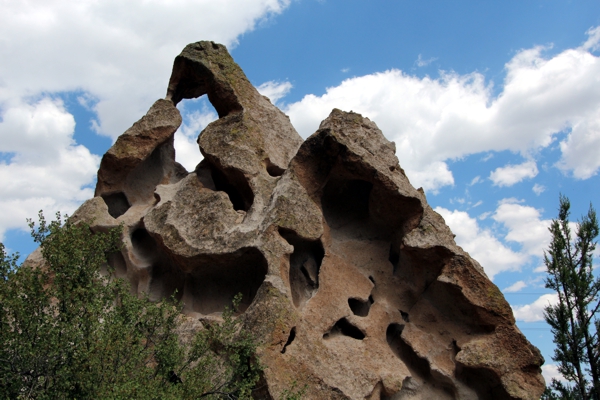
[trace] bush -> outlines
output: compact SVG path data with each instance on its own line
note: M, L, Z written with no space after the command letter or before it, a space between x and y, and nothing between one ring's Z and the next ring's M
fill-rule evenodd
M222 322L211 324L197 333L191 346L185 349L179 342L175 330L181 315L181 305L173 299L155 303L131 293L128 282L115 278L112 270L102 274L100 270L107 267L107 255L120 251L122 229L118 228L105 233L93 233L87 224L64 222L58 213L56 220L48 223L40 211L38 228L30 221L33 239L39 244L45 262L43 266L18 266L18 256L9 256L0 242L0 398L47 399L53 398L102 399L168 399L207 398L247 399L258 381L261 368L254 357L256 345L250 334L240 329L240 324L233 314L241 298L234 299L232 306L224 311Z

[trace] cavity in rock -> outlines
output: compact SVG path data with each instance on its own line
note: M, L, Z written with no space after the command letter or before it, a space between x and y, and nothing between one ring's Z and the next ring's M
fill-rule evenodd
M370 308L374 301L372 297L373 296L369 296L368 300L364 301L356 298L349 298L348 301L349 306L354 314L358 316L364 317L368 315Z
M142 284L142 290L146 290L150 300L155 301L170 297L173 293L177 293L176 298L180 299L183 291L185 278L183 273L160 247L156 241L148 232L145 228L138 228L131 234L131 241L135 255L139 263L138 267L147 271L141 275L139 284Z
M342 318L337 321L330 331L324 334L323 337L325 339L329 339L341 335L350 337L358 340L362 340L366 337L363 331L354 325L349 322L346 318Z
M319 239L314 241L303 239L292 231L280 228L279 234L290 244L295 248L290 257L289 280L292 293L293 302L296 307L302 307L314 294L318 290L319 284L319 273L324 254L324 249Z
M209 256L198 259L192 273L186 276L184 295L185 311L197 312L205 315L222 312L226 307L230 307L234 296L241 292L242 299L237 311L243 312L250 306L265 278L268 268L267 260L259 250L249 246L233 253Z
M277 177L282 176L285 171L285 170L274 164L267 158L265 161L265 166L268 174L273 177Z
M116 192L118 193L104 194L101 196L108 208L109 214L115 219L122 215L126 213L131 206L126 196L123 192Z
M227 174L213 166L211 169L213 182L216 190L226 192L234 208L237 211L241 210L248 211L252 205L254 200L254 195L246 179L241 172L233 170L227 171Z
M285 354L286 350L287 347L294 341L296 334L296 327L293 327L290 332L287 340L282 350L281 351L282 354Z
M350 222L364 222L369 216L369 196L373 185L369 182L362 180L349 180L335 177L331 177L324 188L322 200L323 212L326 220L331 227L336 228L346 225L351 225Z

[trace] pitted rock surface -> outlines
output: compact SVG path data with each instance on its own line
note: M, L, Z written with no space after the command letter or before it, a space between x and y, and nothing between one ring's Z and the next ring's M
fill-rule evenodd
M387 140L372 120L335 109L314 134L303 143L286 116L256 91L222 44L200 42L188 45L175 60L166 100L158 100L143 118L122 135L102 159L95 197L82 205L72 218L89 221L97 231L124 224L124 249L110 259L118 275L128 279L135 290L159 301L176 291L189 321L182 332L201 328L201 322L216 318L237 292L243 295L239 316L260 341L257 355L265 368L262 388L255 397L276 399L295 382L298 388L306 385L306 399L538 399L545 387L540 368L544 360L517 328L510 306L476 261L455 244L452 232L427 203L424 193L411 185L395 155L395 145ZM206 94L221 117L201 132L198 141L204 159L193 172L186 172L174 159L173 136L182 121L176 103Z

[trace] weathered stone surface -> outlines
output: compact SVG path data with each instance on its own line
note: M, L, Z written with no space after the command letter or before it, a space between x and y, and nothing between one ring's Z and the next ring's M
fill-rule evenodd
M95 197L82 205L72 218L90 221L96 230L124 224L124 250L110 260L120 276L128 277L134 289L158 300L176 291L185 305L181 335L187 337L207 319L216 318L237 292L243 294L240 318L260 339L258 354L264 367L264 385L257 398L278 398L294 381L300 387L307 385L306 399L538 399L545 385L540 373L542 357L517 329L511 309L496 286L485 275L481 266L456 244L442 217L430 208L422 191L412 187L396 159L394 143L388 142L374 123L358 114L335 110L303 144L287 117L256 91L223 46L206 41L188 45L175 61L166 100L158 100L146 116L123 134L102 160ZM181 119L174 105L181 100L207 94L221 117L200 134L199 145L205 159L189 174L175 163L172 139Z

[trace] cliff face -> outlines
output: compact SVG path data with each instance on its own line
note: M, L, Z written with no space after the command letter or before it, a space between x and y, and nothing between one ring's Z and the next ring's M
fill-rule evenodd
M265 368L263 398L276 398L294 382L307 386L306 399L538 399L545 386L539 369L544 359L516 327L512 311L497 287L486 277L480 265L458 246L443 219L430 208L422 191L413 188L396 159L394 143L388 142L374 123L358 114L335 110L304 143L282 112L257 92L221 44L200 42L188 45L175 61L166 99L157 100L145 116L122 135L102 159L95 196L82 205L72 218L90 221L96 230L124 224L124 250L110 259L119 276L126 277L137 292L146 292L156 301L176 291L184 304L184 313L194 322L216 317L238 292L243 294L240 318L260 339L259 357ZM191 174L174 161L173 137L182 120L175 105L181 100L206 94L220 116L200 134L198 141L204 159Z

